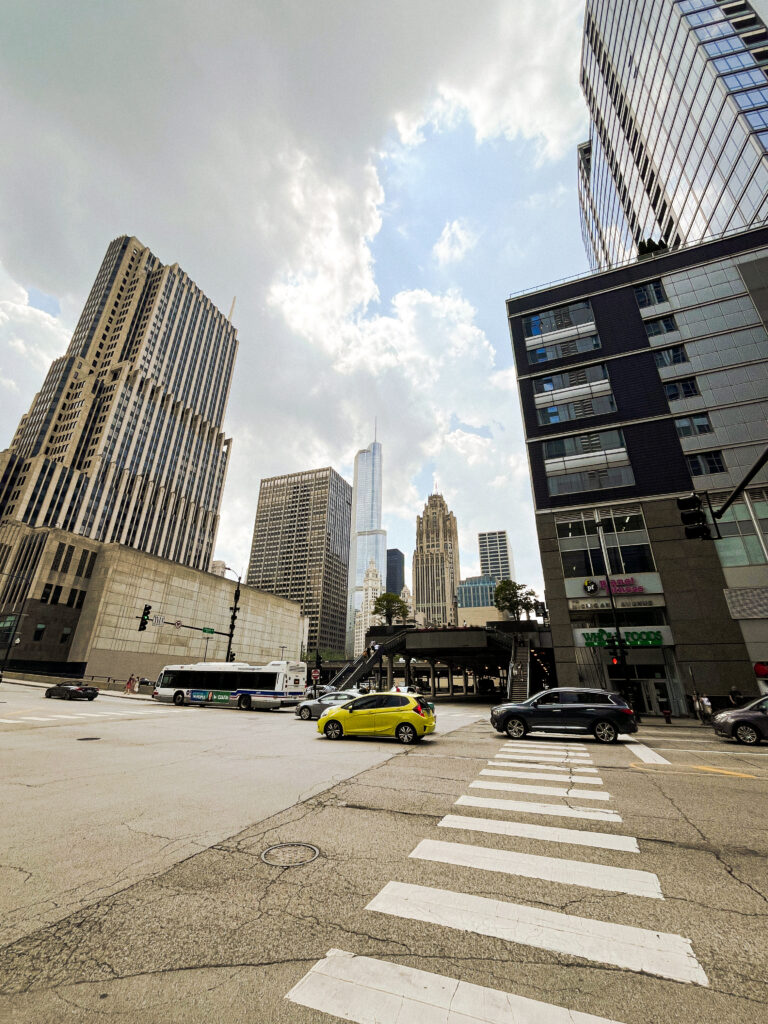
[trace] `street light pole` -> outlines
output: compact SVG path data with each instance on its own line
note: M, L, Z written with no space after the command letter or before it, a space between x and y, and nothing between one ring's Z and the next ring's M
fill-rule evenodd
M239 609L241 574L239 574L229 567L225 567L225 570L230 572L237 577L237 584L234 593L234 600L233 604L230 608L231 614L228 638L226 661L229 662L232 656L232 647L234 636L235 624Z

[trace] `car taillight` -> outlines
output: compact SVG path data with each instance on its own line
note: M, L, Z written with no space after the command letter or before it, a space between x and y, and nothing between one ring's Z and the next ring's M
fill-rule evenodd
M423 717L426 717L425 713L423 709L420 705L416 704L413 709L416 713Z
M625 708L620 708L620 711L627 714L632 715L634 715L634 711L630 708L624 707Z

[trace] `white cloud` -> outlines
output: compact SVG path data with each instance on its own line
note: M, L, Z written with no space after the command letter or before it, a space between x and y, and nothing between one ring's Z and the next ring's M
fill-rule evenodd
M459 262L477 245L478 236L463 220L452 220L445 225L439 239L435 244L432 251L437 263L441 266Z

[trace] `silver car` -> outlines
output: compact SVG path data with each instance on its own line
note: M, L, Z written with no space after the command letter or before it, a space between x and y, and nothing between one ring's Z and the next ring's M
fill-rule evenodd
M295 707L295 715L305 721L319 718L325 710L337 707L360 695L359 691L354 689L343 691L333 691L316 698L302 701Z

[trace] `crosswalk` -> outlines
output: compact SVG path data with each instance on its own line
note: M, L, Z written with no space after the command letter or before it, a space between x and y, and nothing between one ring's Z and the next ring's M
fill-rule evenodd
M634 859L641 853L637 838L618 831L593 831L578 822L595 821L619 826L623 820L615 809L593 805L612 801L584 743L529 742L505 744L453 802L459 813L446 814L436 826L444 832L421 839L409 855L413 861L449 865L463 870L603 891L642 901L665 900L659 876L628 862L619 866L557 855L556 844L608 851ZM592 918L513 901L400 881L388 881L364 911L409 922L483 936L648 976L705 987L710 984L689 939L677 934ZM287 1000L322 1014L361 1024L460 1024L620 1024L614 1020L498 990L333 948L286 995ZM507 837L513 845L504 849L483 843L483 837ZM541 852L521 852L513 848L515 838L535 844ZM574 826L537 823L536 816L574 820ZM492 818L465 812L468 808L496 812Z
M0 723L8 725L18 725L31 722L40 723L71 721L83 721L87 719L102 718L110 718L165 715L175 713L175 709L152 706L148 707L135 707L130 710L121 710L117 709L107 711L85 710L74 712L50 712L43 716L27 714L12 718L0 717Z

